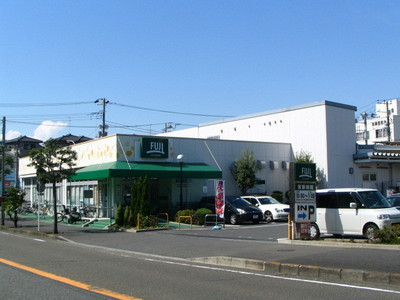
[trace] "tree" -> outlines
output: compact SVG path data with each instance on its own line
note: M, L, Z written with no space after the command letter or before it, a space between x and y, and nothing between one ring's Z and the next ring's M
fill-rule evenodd
M301 152L296 153L295 158L295 162L302 163L314 163L314 160L311 154L311 153L308 152L304 150L299 151Z
M25 192L21 190L14 187L7 189L7 194L5 197L4 208L5 206L5 211L10 218L13 222L16 229L18 221L19 220L17 211L19 207L21 207L24 201Z
M124 209L122 204L120 203L117 208L116 216L115 218L115 222L118 226L122 227L124 224L124 212L123 208Z
M0 153L5 156L0 156L0 174L2 178L2 180L4 180L4 176L10 174L14 163L14 160L12 156L6 154L6 148L1 146L0 149ZM5 209L4 205L0 203L1 207L1 225L5 225L4 224L5 215L4 217ZM4 167L3 164L3 158L4 160ZM4 195L4 191L3 190L3 194L2 197ZM4 184L2 186L4 189Z
M50 139L44 142L44 148L36 149L32 149L29 154L31 162L28 166L36 167L37 180L39 184L43 185L51 182L53 190L53 196L54 226L53 233L58 234L57 223L57 197L56 184L69 176L73 175L75 171L73 167L77 158L77 153L69 147L61 148L57 140Z
M249 149L243 151L242 157L234 162L231 169L232 174L235 180L237 185L241 189L242 194L246 194L247 190L255 186L256 178L255 174L256 172L256 161L254 158L253 152Z
M11 174L11 170L13 166L14 162L14 161L13 157L9 155L5 155L4 160L5 158L5 162L4 173L6 175ZM0 169L0 173L1 175L3 169L1 166ZM0 159L0 167L2 163Z
M136 218L138 213L143 217L150 215L150 203L148 193L148 177L140 177L135 179L135 181L132 186L131 191L131 201L130 222L132 226L137 226Z
M298 163L314 163L314 160L311 154L311 153L308 152L304 150L302 150L296 154L295 157L295 162ZM326 180L326 176L324 170L317 167L316 170L316 183L318 188L323 188L325 185Z

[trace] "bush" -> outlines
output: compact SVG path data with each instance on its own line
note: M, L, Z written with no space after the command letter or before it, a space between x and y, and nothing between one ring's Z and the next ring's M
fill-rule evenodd
M204 225L205 215L210 214L212 214L212 211L209 209L205 208L201 208L196 210L193 216L193 224L200 225Z
M115 221L116 225L120 226L121 227L125 226L124 225L124 212L122 204L119 204L117 208L116 218Z
M140 228L153 228L158 227L158 221L156 216L148 215L150 216L141 216L140 219Z
M179 222L179 217L182 216L189 216L194 217L192 216L196 213L195 212L194 210L181 210L177 212L175 216L175 221L178 222ZM180 222L183 223L190 224L190 218L181 218Z
M381 243L388 244L400 244L400 225L395 225L390 227L386 226L383 229L375 231L375 240Z
M272 197L282 203L283 199L283 193L279 191L275 191L271 194L271 198Z
M126 207L124 213L124 227L128 227L129 223L130 214L131 210L130 207Z

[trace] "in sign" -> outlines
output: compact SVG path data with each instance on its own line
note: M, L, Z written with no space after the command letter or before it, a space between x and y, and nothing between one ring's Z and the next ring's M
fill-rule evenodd
M296 203L295 206L295 216L296 222L315 222L316 220L315 210L315 206L314 204L306 203Z

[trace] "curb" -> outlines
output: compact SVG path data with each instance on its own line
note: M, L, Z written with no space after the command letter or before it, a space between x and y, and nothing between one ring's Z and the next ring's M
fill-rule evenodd
M378 249L391 250L395 250L400 251L400 245L381 244L377 244L356 242L347 242L340 240L290 240L286 238L278 239L278 243L287 244L301 245L312 246L338 247L345 248L359 248Z
M34 235L43 237L56 239L58 238L57 234L53 234L52 232L36 231L27 229L10 227L2 225L0 225L0 231L6 231L15 233L20 234ZM63 233L58 233L61 234Z
M309 265L303 265L266 261L219 256L217 257L203 257L190 259L191 262L216 265L254 270L259 271L263 271L268 274L283 276L297 276L303 278L317 280L330 280L352 282L380 283L400 286L400 273L387 273L383 272L336 268L332 268Z

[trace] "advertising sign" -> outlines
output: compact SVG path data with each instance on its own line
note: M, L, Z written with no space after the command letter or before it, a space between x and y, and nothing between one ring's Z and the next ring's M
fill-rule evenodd
M223 218L224 218L225 198L225 184L224 180L216 180L215 189L216 187L215 206L215 210L218 217Z
M154 138L142 138L141 149L141 157L144 158L168 158L168 139Z
M308 181L308 182L312 181L316 181L316 165L313 163L295 163L295 181Z
M293 217L295 222L308 223L316 221L316 165L313 163L295 163L294 186L294 205L293 209L294 213ZM303 225L304 229L308 226Z

